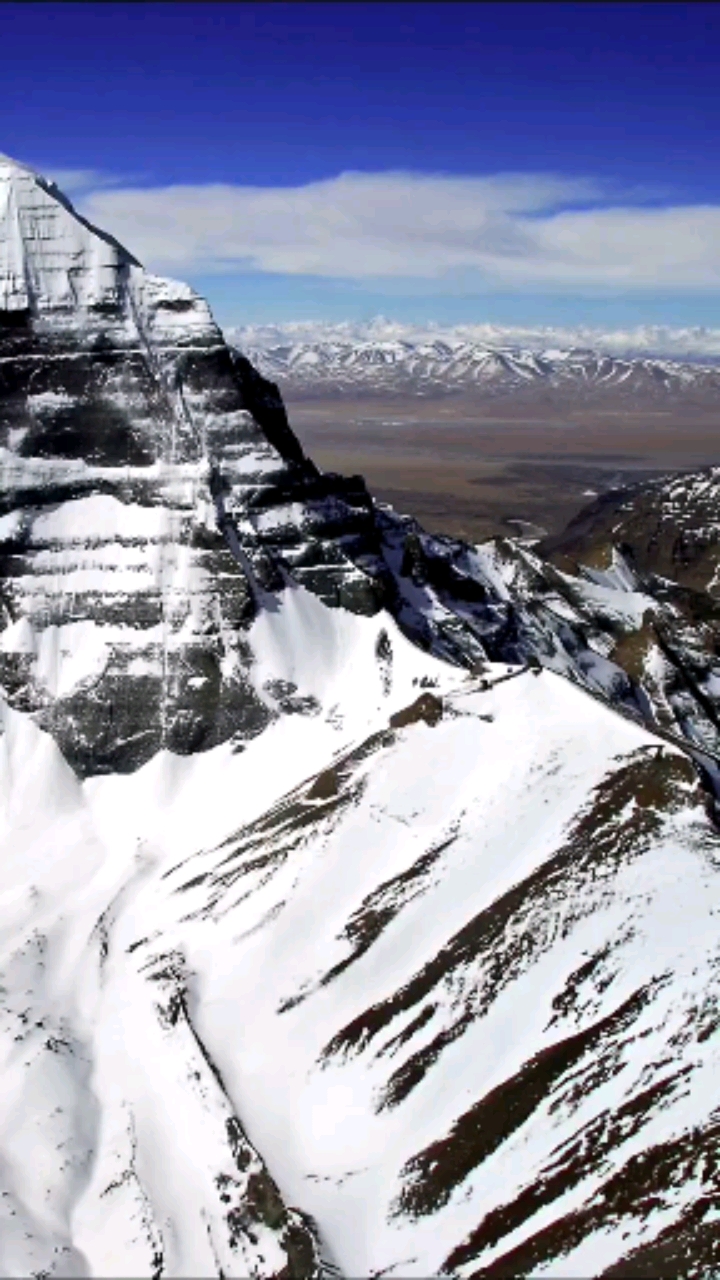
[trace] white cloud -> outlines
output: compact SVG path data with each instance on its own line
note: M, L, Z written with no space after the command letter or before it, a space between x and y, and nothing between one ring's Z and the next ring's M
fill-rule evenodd
M113 185L102 172L95 170L67 169L59 169L48 171L42 170L50 180L56 183L59 188L68 195L73 194L78 191L86 191L109 185Z
M441 281L470 275L477 286L556 289L589 288L717 289L720 285L720 206L643 207L641 191L607 205L613 193L591 179L539 174L501 174L476 178L395 172L373 174L348 172L331 179L291 188L269 188L222 185L95 189L78 203L84 215L113 233L154 270L188 273L242 270L360 280L420 279Z
M123 187L129 183L137 180L137 174L119 174L93 169L59 169L30 165L30 167L54 183L68 196L75 196L80 193L87 195L104 188Z

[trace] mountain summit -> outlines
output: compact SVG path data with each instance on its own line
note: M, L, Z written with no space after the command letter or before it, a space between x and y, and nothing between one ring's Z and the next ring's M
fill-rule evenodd
M116 307L119 303L130 267L139 266L136 260L111 237L92 226L79 216L56 186L28 168L0 155L0 304L7 317L21 312L49 318L68 310L99 311Z
M236 405L229 400L224 412L241 411L239 387L245 373L244 398L252 400L255 380L243 361L231 358L206 302L185 285L152 276L115 239L86 222L52 183L6 159L0 159L0 311L5 362L15 357L14 381L6 390L15 396L19 422L36 421L35 402L54 372L57 385L50 392L68 403L56 406L63 425L49 424L49 401L40 413L46 423L45 449L52 448L56 456L79 457L87 447L94 461L139 463L161 458L171 463L213 452L215 419L193 417L192 397L202 381L201 364L211 368L218 395L236 390ZM278 398L270 396L265 405L264 432L295 461L303 454L289 430ZM93 424L92 440L85 442L80 424L92 404ZM42 376L37 362L49 358L55 363ZM113 365L122 379L122 389L114 385ZM25 452L36 447L26 442Z
M85 223L51 183L6 160L0 168L0 849L0 1272L10 1276L538 1276L712 1276L719 1267L717 1140L720 706L717 471L611 495L586 510L553 546L501 539L475 547L427 534L416 522L374 502L361 479L319 472L293 435L277 388L225 341L204 302L187 287L149 275L115 240Z

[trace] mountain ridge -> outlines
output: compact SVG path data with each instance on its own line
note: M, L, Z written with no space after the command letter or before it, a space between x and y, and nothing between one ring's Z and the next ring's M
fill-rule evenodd
M536 396L548 392L574 396L580 403L613 395L650 402L672 400L715 404L720 396L720 371L716 363L693 363L647 356L622 357L587 348L525 347L483 343L455 336L385 337L337 335L297 340L253 342L253 332L230 331L229 337L242 342L249 357L264 375L279 382L289 396L392 395L407 397L469 394L486 399L514 395Z
M552 349L596 351L626 359L645 357L695 363L707 358L707 363L714 365L720 357L720 330L702 326L673 328L667 325L641 325L628 329L604 329L581 325L516 326L475 322L444 324L438 322L416 323L392 320L380 315L366 321L342 321L338 322L305 320L224 326L230 340L255 349L305 342L343 342L406 341L411 343L441 341L451 344L476 343L484 346L541 351Z
M226 343L202 298L125 260L25 169L4 164L0 183L13 188L30 286L18 273L16 216L0 215L0 283L6 282L0 353L0 1065L0 1271L9 1275L415 1276L713 1275L720 1263L715 1087L720 1019L717 928L720 767L720 532L713 520L720 471L670 478L587 509L558 545L500 538L477 546L434 535L371 496L361 479L320 472L294 438L278 387Z

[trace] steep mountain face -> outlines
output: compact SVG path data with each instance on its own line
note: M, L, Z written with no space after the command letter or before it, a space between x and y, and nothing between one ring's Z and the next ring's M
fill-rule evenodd
M684 588L717 596L720 591L718 568L720 564L720 471L714 467L694 474L670 476L608 494L579 513L562 535L545 543L543 550L559 564L577 565L580 559L590 564L614 545L623 547L625 555L641 573L674 580Z
M675 402L708 405L720 404L720 370L717 365L641 356L630 357L578 347L533 349L505 342L485 342L461 337L428 335L413 337L320 335L259 340L251 333L244 335L241 329L236 335L247 355L264 375L279 382L287 395L299 398L306 396L369 395L436 396L471 393L475 398L522 397L537 401L538 395L602 404L609 401Z
M205 304L186 287L148 276L123 248L80 221L58 192L36 176L7 162L0 170L1 299L0 356L0 528L5 624L0 668L11 705L30 713L57 738L74 767L84 773L134 769L163 746L182 752L211 747L234 734L249 735L265 727L271 710L247 677L249 655L242 636L263 590L284 581L272 547L282 545L298 576L331 601L374 609L374 583L345 557L334 535L352 538L363 529L371 502L362 485L321 477L291 433L278 392L226 346Z
M591 508L557 547L501 540L475 547L426 534L415 522L373 502L361 480L319 473L292 435L277 388L225 342L203 302L184 286L150 277L116 241L84 223L52 185L9 160L0 166L0 546L3 609L0 634L0 1157L0 1272L20 1276L674 1276L711 1277L720 1265L717 1078L719 1001L716 667L715 553L697 559L695 577L669 576L665 534L645 536L673 500L671 482ZM709 524L715 475L687 478L685 542Z

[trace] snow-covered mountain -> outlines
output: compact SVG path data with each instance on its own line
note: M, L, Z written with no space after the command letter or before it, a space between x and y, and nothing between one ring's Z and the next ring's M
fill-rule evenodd
M2 629L0 633L0 1071L0 1269L4 1275L269 1276L712 1276L720 1262L717 1159L718 973L718 697L712 496L720 475L685 479L685 542L705 528L709 549L691 587L653 556L649 527L671 488L652 490L647 522L632 523L642 495L613 495L553 548L501 540L475 547L426 534L415 522L373 502L361 479L319 473L292 435L277 389L224 341L205 304L189 288L149 276L116 241L82 222L54 186L9 160L0 164L0 453Z
M689 357L683 347L693 349L692 334L683 345L682 331L676 336L676 349L685 359L662 357L653 352L653 330L625 334L540 330L504 330L491 326L458 326L446 330L405 326L380 319L365 326L296 324L245 327L227 331L228 339L238 344L264 376L276 380L287 396L334 396L347 393L416 396L468 393L482 397L551 393L582 400L616 398L650 400L678 397L685 401L720 402L719 344L708 334L704 348L697 338L696 355ZM665 332L660 330L656 345L670 345Z
M444 325L435 322L412 324L377 316L369 321L295 321L270 324L249 324L225 329L226 336L241 346L258 350L295 344L391 341L426 343L438 340L454 345L466 344L537 352L580 349L632 359L647 357L698 363L717 364L720 359L720 329L704 327L676 327L657 325L644 325L623 329L604 329L587 326L505 326L489 323L463 323Z

